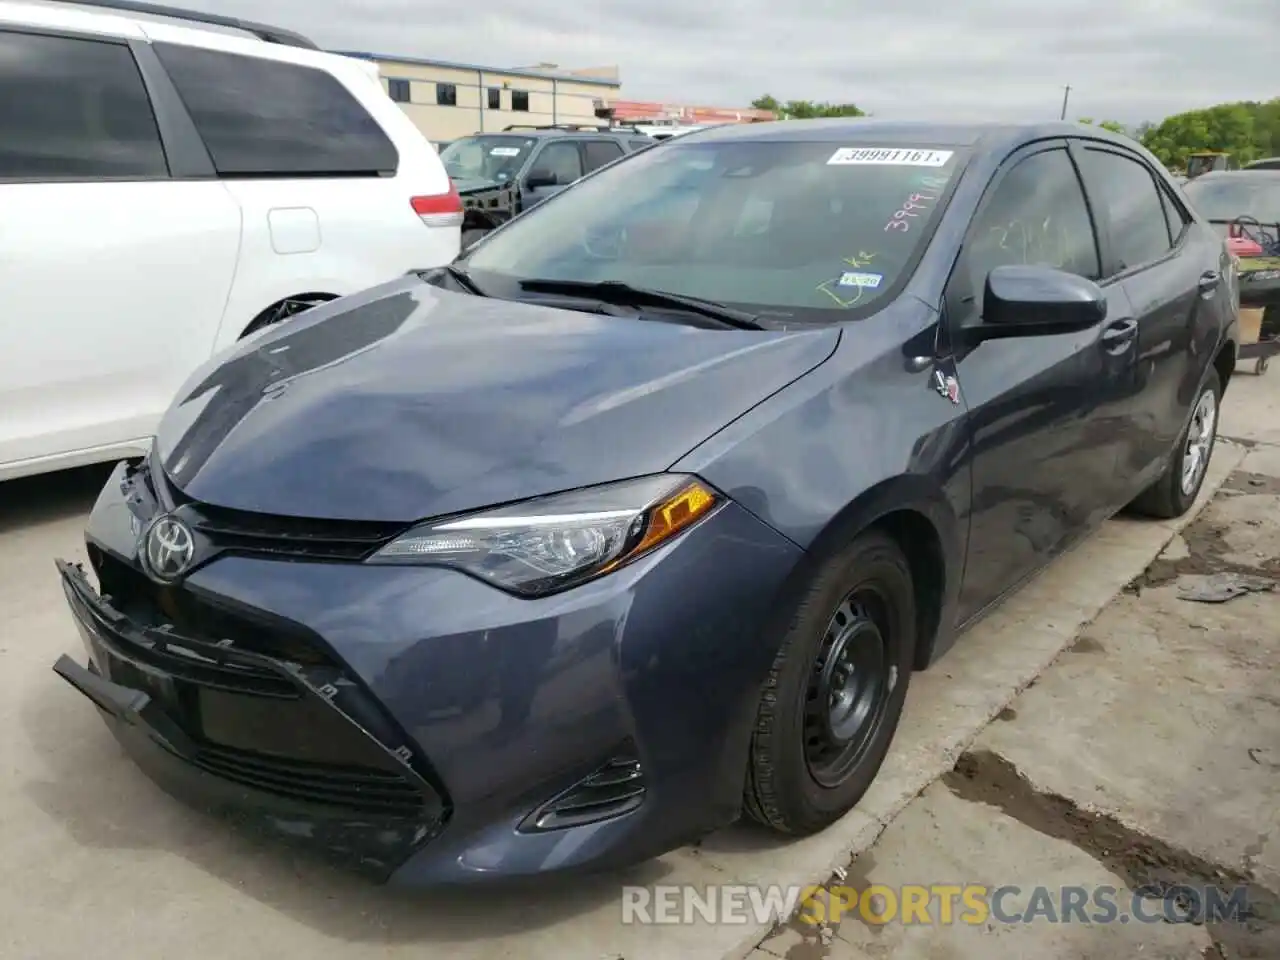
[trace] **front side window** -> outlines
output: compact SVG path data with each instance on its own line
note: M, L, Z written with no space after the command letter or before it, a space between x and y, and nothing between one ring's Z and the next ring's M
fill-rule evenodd
M581 155L577 143L573 141L560 141L547 144L534 160L533 168L539 171L545 171L555 175L558 185L568 185L584 175Z
M131 51L124 44L0 31L0 179L45 180L149 179L169 177L168 167L148 95Z
M354 97L335 77L323 70L261 58L160 42L152 45L174 83L212 157L217 173L227 177L332 176L374 175L396 171L399 153L385 133Z
M1033 154L1019 161L999 182L977 216L966 239L964 265L967 296L980 298L989 273L997 267L1012 265L1050 266L1096 281L1100 275L1099 254L1081 183L1065 147Z
M524 165L537 141L531 138L507 135L478 135L454 140L439 155L450 177L456 181L488 181L503 183L515 177Z
M586 281L617 280L630 285L739 305L754 312L821 321L837 320L876 304L911 270L943 209L948 185L962 166L961 150L851 147L837 143L766 141L673 142L662 150L645 151L578 184L522 216L474 250L466 264L474 274L498 285L531 278Z
M1115 272L1142 265L1159 258L1172 248L1172 240L1166 215L1151 172L1140 162L1110 151L1090 148L1083 151L1082 172L1099 216L1105 218L1108 224L1112 253L1116 261Z

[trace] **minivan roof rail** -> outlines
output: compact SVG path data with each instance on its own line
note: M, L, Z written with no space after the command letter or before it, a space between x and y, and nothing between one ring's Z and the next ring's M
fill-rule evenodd
M266 42L312 50L320 49L312 40L295 32L247 20L135 0L51 0L70 5L162 17L239 30L250 34Z

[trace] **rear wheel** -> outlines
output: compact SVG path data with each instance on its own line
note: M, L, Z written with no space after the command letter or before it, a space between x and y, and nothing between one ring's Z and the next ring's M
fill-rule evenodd
M751 817L780 832L803 835L824 828L852 808L869 788L885 757L901 715L912 666L916 626L914 592L908 561L891 537L874 530L863 534L825 561L799 600L761 696L750 751L744 806Z
M1192 409L1191 417L1179 440L1168 468L1160 478L1130 505L1135 512L1158 518L1169 519L1181 516L1189 510L1199 493L1215 446L1221 388L1217 373L1211 370Z
M302 296L287 298L278 302L265 310L254 319L241 335L242 339L265 328L279 323L296 316L318 305L336 298L327 294L311 294Z

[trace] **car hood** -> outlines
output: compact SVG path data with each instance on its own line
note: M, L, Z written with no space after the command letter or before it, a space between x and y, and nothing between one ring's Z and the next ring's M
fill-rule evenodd
M462 178L452 180L460 195L496 189L506 185L498 181L489 179Z
M412 277L324 305L229 352L193 375L165 416L155 446L168 478L192 499L223 507L285 516L406 522L664 470L723 426L830 357L839 339L838 329L774 332L705 330L663 322L583 313L441 291Z

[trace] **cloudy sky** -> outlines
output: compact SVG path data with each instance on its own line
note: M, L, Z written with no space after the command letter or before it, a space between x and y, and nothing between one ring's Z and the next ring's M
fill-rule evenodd
M1072 86L1069 114L1133 123L1223 101L1280 97L1280 0L884 0L737 0L733 3L680 0L484 0L478 3L425 0L170 0L178 4L277 23L306 33L323 46L503 66L553 62L563 67L616 64L621 67L624 98L738 106L765 92L784 99L849 100L879 116L1030 119L1058 116L1065 84Z

